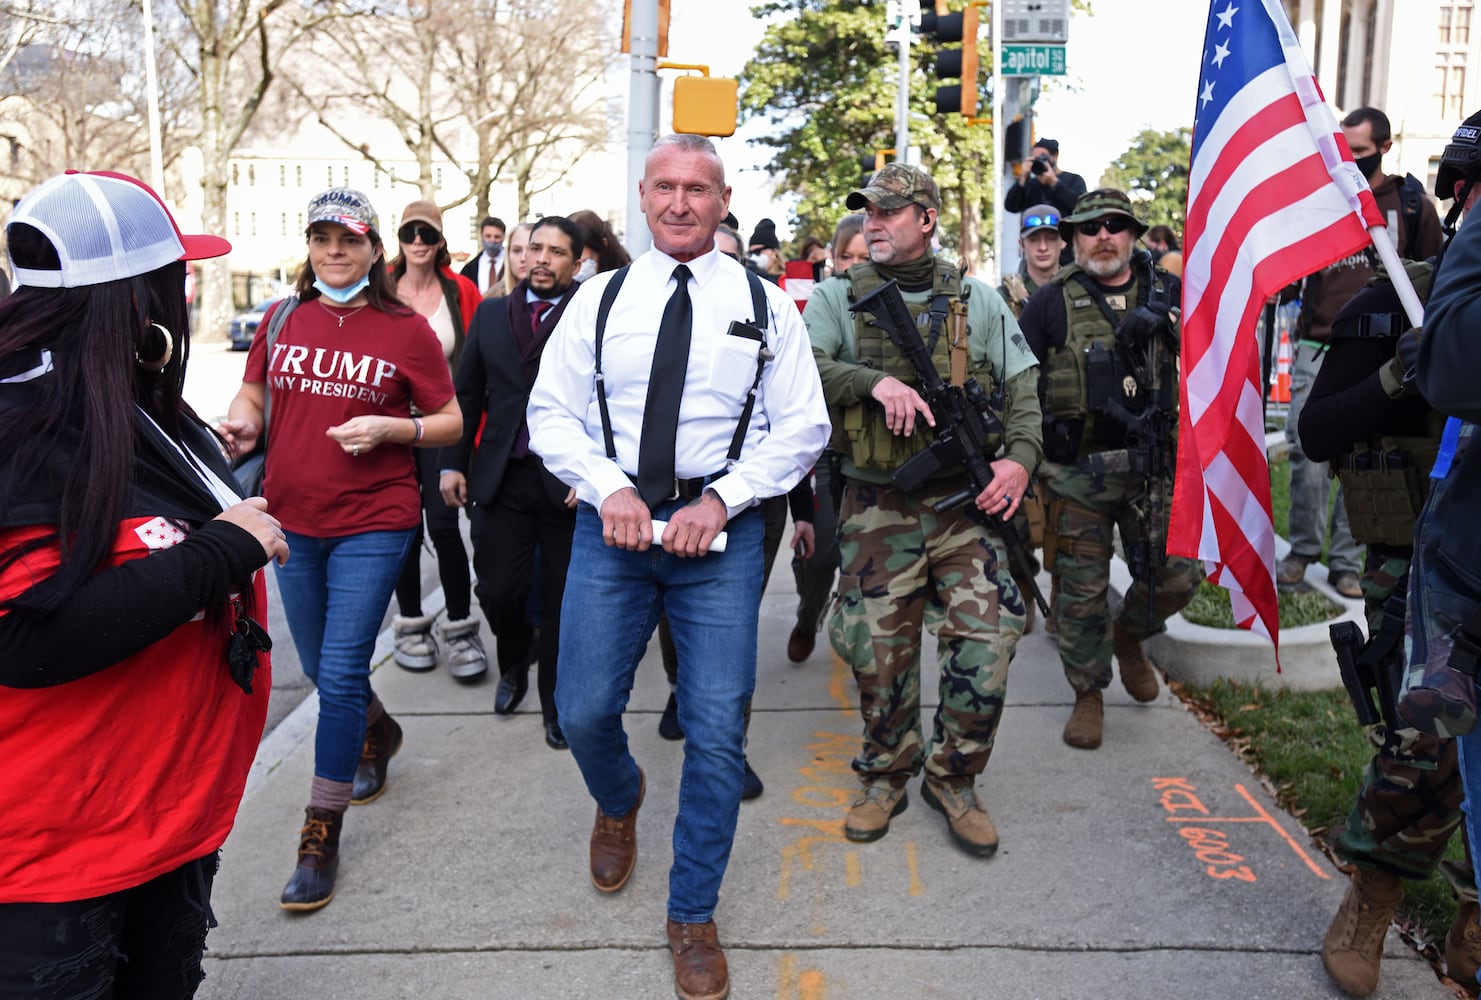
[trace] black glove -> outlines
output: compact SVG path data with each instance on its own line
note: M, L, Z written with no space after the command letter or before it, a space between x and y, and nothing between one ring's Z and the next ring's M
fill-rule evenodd
M1396 345L1395 356L1399 362L1403 375L1403 380L1406 387L1410 386L1414 381L1417 368L1421 332L1420 328L1411 328L1399 337Z

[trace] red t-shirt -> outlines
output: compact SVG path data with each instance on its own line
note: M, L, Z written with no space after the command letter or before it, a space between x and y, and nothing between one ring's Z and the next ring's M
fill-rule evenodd
M298 305L277 338L270 366L266 354L266 334L273 311L264 316L247 357L244 381L262 383L270 375L271 408L264 492L285 530L315 537L330 538L376 530L405 530L419 523L421 503L412 445L387 442L353 457L325 433L328 429L361 415L386 415L409 418L412 401L426 414L442 408L455 394L439 340L424 318L415 314L389 314L367 307L346 317L343 325L316 299Z
M49 688L0 690L0 902L58 902L91 898L135 887L219 848L229 834L263 729L272 685L267 657L261 655L250 697L231 681L224 658L231 618L211 622L202 614L129 658L88 677ZM122 523L114 545L113 566L183 540L183 531L164 518L135 518ZM13 598L56 570L59 552L53 546L29 554L0 575L0 600ZM41 528L0 529L0 550L7 550L50 529ZM264 575L254 574L254 608L267 608Z

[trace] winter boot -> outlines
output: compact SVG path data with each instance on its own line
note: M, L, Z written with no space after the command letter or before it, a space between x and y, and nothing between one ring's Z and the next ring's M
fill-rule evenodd
M1464 902L1460 906L1445 943L1445 955L1448 975L1474 994L1477 989L1477 971L1481 964L1481 928L1478 924L1478 904L1474 902Z
M1062 738L1065 743L1073 747L1092 750L1098 748L1102 742L1103 714L1103 692L1099 689L1086 692L1077 692L1072 714L1063 731Z
M1113 624L1113 651L1120 668L1121 681L1127 692L1138 702L1146 703L1155 700L1159 691L1159 685L1154 665L1147 657L1138 638L1124 630L1118 622Z
M480 679L488 672L488 661L480 636L480 620L472 615L460 621L444 621L438 625L437 630L444 648L449 670L452 676L459 681L470 682Z
M373 801L385 791L389 759L400 750L403 740L403 732L401 726L387 713L383 712L378 720L368 725L360 761L355 772L351 795L351 804L362 805Z
M1404 892L1402 879L1395 875L1359 867L1353 873L1351 882L1323 942L1322 953L1323 964L1331 980L1346 994L1357 997L1369 996L1377 986L1385 935Z
M306 808L305 825L301 828L297 867L281 894L280 905L285 910L304 912L316 910L328 904L333 896L338 865L338 850L344 811L311 807Z
M412 671L426 671L435 668L437 659L437 646L432 630L436 614L413 617L404 617L399 615L393 616L394 651L393 655L396 663L403 668Z

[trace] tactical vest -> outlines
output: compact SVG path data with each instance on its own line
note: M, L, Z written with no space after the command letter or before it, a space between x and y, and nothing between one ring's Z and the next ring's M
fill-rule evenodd
M1115 331L1083 283L1083 271L1077 263L1061 269L1050 283L1062 290L1067 326L1064 346L1047 348L1042 370L1044 415L1046 422L1061 422L1070 428L1071 441L1058 434L1046 434L1046 449L1052 439L1063 442L1064 450L1047 456L1053 461L1070 464L1098 450L1097 415L1089 410L1088 350L1093 347L1111 350L1115 344ZM1120 316L1135 304L1139 277L1125 294L1126 301L1120 310L1112 309Z
M1330 464L1332 473L1342 485L1351 534L1361 544L1376 544L1407 548L1413 545L1415 523L1429 493L1429 474L1438 453L1446 417L1432 410L1428 415L1425 436L1384 436L1356 442ZM1393 313L1364 314L1333 325L1333 337L1397 337L1411 326L1402 309ZM1431 267L1410 261L1406 266L1420 299L1427 299L1433 274Z
M924 420L919 420L910 438L891 433L881 406L872 398L844 408L835 423L834 447L848 454L858 470L892 471L915 454L927 448L933 439ZM962 312L961 331L966 336L964 284L955 267L936 257L930 298L922 302L906 302L942 378L951 380L951 312ZM918 390L920 380L913 366L903 357L880 328L868 323L864 313L855 313L855 362L893 377ZM855 264L846 273L850 303L859 300L884 284L886 280L872 263ZM968 358L968 371L990 395L995 386L990 371L980 369ZM995 454L1000 442L996 436L989 441L989 451Z
M999 291L1003 296L1015 318L1021 318L1024 307L1032 294L1022 274L1015 272L1004 276Z

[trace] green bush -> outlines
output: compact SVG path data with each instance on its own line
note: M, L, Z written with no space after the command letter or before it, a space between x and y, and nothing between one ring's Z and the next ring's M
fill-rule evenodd
M1280 591L1277 596L1280 628L1290 628L1329 620L1341 614L1344 609L1316 591ZM1205 580L1200 585L1189 604L1181 613L1185 619L1195 624L1218 628L1232 629L1236 627L1233 617L1229 592Z

